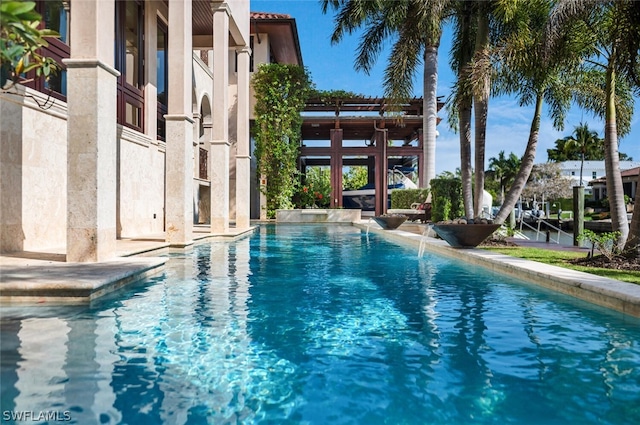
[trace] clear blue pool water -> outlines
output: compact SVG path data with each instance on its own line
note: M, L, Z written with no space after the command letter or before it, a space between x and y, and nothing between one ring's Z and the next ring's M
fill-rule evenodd
M232 243L202 243L189 252L171 253L166 272L86 307L3 308L1 323L2 423L156 424L640 424L640 321L460 262L428 254L418 259L416 247L403 247L349 226L263 226L251 237ZM56 415L49 421L14 422L9 415Z

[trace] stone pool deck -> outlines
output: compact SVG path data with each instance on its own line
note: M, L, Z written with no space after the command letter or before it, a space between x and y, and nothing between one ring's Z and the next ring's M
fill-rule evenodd
M55 304L79 304L88 303L97 298L128 284L161 272L167 258L156 257L152 255L171 249L165 239L164 234L146 236L142 238L124 238L117 241L117 257L108 261L96 263L66 263L65 249L51 249L44 252L25 251L0 255L0 303ZM255 227L242 231L236 231L232 228L225 234L210 234L205 226L194 226L194 241L209 239L231 240L251 233Z
M616 310L631 316L640 317L640 285L633 284L591 274L514 257L478 248L466 249L452 248L445 241L431 237L425 237L412 226L402 226L396 230L383 230L378 226L365 221L354 224L358 227L377 233L383 234L388 238L398 242L412 244L418 249L454 258L503 274L528 281L543 287L548 288L602 306ZM572 247L552 247L556 249L572 249ZM584 249L585 255L588 250Z
M98 263L66 263L64 251L51 250L47 252L23 252L0 255L0 303L21 303L72 304L85 303L134 281L162 272L166 258L152 256L169 249L163 235L152 235L144 238L117 240L118 257L110 261ZM419 249L459 259L494 271L521 279L636 317L640 317L640 286L590 274L512 257L481 249L453 249L443 240L421 236L425 225L403 224L398 230L382 230L377 224L363 220L353 223L356 227L383 235L400 243L412 245ZM255 228L236 233L232 228L227 234L210 235L203 226L196 226L194 240L213 239L231 240L249 235Z

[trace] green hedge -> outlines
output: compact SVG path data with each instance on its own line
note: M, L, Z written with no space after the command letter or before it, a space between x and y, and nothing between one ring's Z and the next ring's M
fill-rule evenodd
M464 215L464 211L461 186L461 179L437 178L430 181L432 196L432 220L436 222L458 218Z
M391 209L409 209L413 203L421 203L425 202L429 193L429 189L406 189L402 190L394 190L391 194Z
M557 214L557 205L560 204L562 210L565 211L572 211L573 207L573 198L561 198L557 200L555 200L550 202L550 208L552 215L555 211ZM551 205L556 204L555 208Z

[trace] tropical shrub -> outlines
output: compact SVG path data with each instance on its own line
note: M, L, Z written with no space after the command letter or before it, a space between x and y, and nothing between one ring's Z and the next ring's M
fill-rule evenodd
M365 166L350 166L346 172L342 176L342 184L343 190L355 190L359 189L364 186L368 184L368 168Z
M424 188L422 189L412 189L396 190L391 193L391 209L406 209L411 208L411 205L415 203L424 203L427 198L429 194L429 188Z
M593 249L596 249L608 259L611 261L619 252L616 242L619 236L619 232L608 232L599 234L587 229L585 229L578 237L579 242L585 240L591 242L592 246L592 256L593 254Z
M327 208L330 204L331 189L330 178L330 169L323 167L309 167L305 174L294 198L294 203L297 208L311 208L315 207L322 208Z
M457 218L461 217L464 213L462 194L462 186L460 178L437 178L430 181L430 185L432 197L432 220L435 222Z

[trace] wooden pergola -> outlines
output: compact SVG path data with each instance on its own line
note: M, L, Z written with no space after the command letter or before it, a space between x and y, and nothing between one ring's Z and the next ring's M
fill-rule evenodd
M317 98L308 100L304 112L299 160L300 168L303 174L308 166L330 166L331 174L331 207L342 207L342 167L352 165L365 165L369 167L370 182L375 186L376 201L375 214L380 215L387 211L387 169L394 165L408 165L405 161L412 161L417 165L420 182L424 171L421 165L423 161L423 98L415 98L402 105L390 105L382 98L360 98L343 98L326 100ZM438 101L438 110L444 104ZM325 145L320 145L319 141L325 141Z

